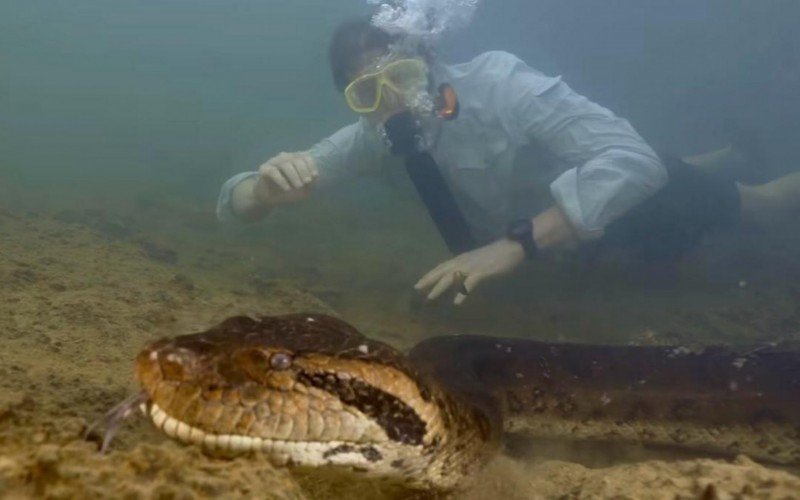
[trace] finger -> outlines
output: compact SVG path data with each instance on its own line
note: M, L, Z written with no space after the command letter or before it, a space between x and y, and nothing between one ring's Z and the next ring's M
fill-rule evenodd
M424 275L415 285L415 289L419 290L420 289L427 288L431 286L437 281L439 280L444 273L449 271L452 266L452 261L446 261Z
M272 181L276 184L284 191L290 191L291 187L280 171L274 166L270 164L265 164L260 167L259 172L262 177L268 179Z
M477 287L482 278L480 275L469 275L466 280L462 283L461 290L456 296L454 300L454 305L460 305L467 299L468 295L474 291Z
M308 163L313 176L314 177L318 177L319 175L319 170L316 162L309 154L304 157Z
M465 280L463 285L465 290L470 293L474 290L483 279L484 275L477 273L468 276Z
M312 157L308 154L300 155L300 158L304 164L312 180L316 178L319 174L316 164Z
M429 300L433 300L437 298L453 284L454 278L452 273L448 273L441 278L436 284L430 292L427 297Z
M303 183L292 160L288 160L279 164L278 167L294 188L298 189L303 187Z
M455 267L455 259L451 259L441 263L424 275L417 283L417 288L424 288L429 287L437 281L446 273L450 273Z
M304 186L308 184L312 181L312 175L310 170L308 161L302 156L298 156L294 162L295 167Z

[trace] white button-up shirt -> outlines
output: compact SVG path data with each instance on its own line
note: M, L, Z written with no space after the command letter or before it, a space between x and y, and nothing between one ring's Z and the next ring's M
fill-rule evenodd
M488 242L502 235L511 219L532 216L530 206L547 207L539 198L546 194L539 186L548 184L552 200L562 208L580 238L589 240L601 236L606 226L662 187L667 182L667 173L658 157L627 121L576 93L558 77L548 77L531 68L513 54L492 50L466 63L453 65L437 65L432 68L434 83L449 83L457 93L460 109L456 120L436 122L435 141L430 150L478 241ZM373 127L363 118L314 145L310 151L320 170L320 188L353 173L379 169L389 152ZM256 173L246 172L227 180L219 197L217 212L222 221L235 218L230 205L231 192L236 184ZM537 159L517 154L527 146L545 153Z

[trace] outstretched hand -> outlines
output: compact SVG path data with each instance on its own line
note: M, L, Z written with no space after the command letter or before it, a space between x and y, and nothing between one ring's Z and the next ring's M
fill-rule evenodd
M319 174L319 170L311 155L305 152L296 152L292 153L281 153L275 156L260 166L258 171L259 177L253 189L256 197L263 205L273 206L296 202L307 198Z
M519 265L524 259L525 255L522 247L519 243L506 239L502 239L480 248L459 255L442 263L422 277L415 285L416 290L428 293L427 298L432 300L437 298L450 288L454 288L457 292L454 301L455 306L462 304L470 293L485 279L500 276L509 272Z

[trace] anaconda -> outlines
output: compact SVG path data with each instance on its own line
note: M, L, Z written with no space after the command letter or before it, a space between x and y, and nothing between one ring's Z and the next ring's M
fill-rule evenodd
M743 453L761 461L800 464L800 350L768 347L741 349L713 346L695 350L679 347L581 345L476 336L446 336L423 341L405 355L386 344L368 338L343 321L324 315L288 315L276 317L233 317L204 332L161 340L145 348L137 357L136 372L143 393L117 409L115 415L125 415L137 404L156 426L172 438L214 450L240 451L259 450L277 464L344 467L375 476L397 479L413 487L447 490L460 487L495 451L504 432L521 432L537 437L666 445L719 454Z

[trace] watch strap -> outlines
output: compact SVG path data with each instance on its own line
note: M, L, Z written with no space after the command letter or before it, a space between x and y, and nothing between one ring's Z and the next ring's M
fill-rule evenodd
M538 254L538 248L533 237L533 221L530 219L518 219L510 223L507 230L507 238L513 241L520 243L523 249L527 260L533 260Z

